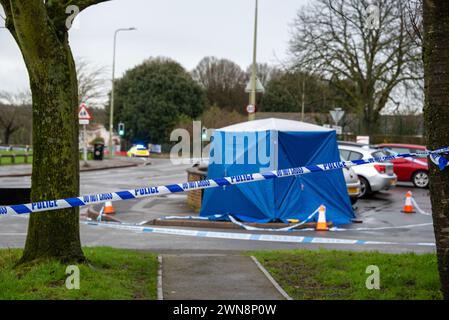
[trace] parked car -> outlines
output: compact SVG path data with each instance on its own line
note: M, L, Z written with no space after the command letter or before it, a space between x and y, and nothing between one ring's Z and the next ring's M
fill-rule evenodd
M147 157L147 159L150 155L150 151L142 145L138 145L131 147L127 153L127 156L130 157Z
M361 190L361 184L359 179L353 168L344 168L343 171L346 184L348 193L349 196L352 204L356 203L359 197Z
M361 188L359 197L366 197L376 192L383 190L388 190L396 185L397 181L397 177L393 169L393 164L389 162L374 162L369 164L359 165L352 167L354 171L358 176L361 184ZM385 156L382 150L361 148L355 146L339 145L340 156L343 161L350 161Z
M403 158L391 160L394 165L394 171L397 176L399 181L412 182L416 188L427 188L429 184L429 174L427 158L423 157L421 158ZM409 153L414 153L426 151L426 147L421 145L397 144L391 144L387 143L378 145L377 147L382 149L385 153L389 155Z
M376 148L376 146L370 144L360 143L349 141L338 141L338 145L345 146L350 146L363 148L365 149Z

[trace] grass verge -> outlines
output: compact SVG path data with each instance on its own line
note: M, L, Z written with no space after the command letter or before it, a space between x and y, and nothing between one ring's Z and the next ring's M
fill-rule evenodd
M38 264L16 268L13 267L20 257L22 250L17 249L9 250L0 250L0 299L22 299L28 300L43 299L91 299L95 300L138 299L157 299L157 275L158 265L157 256L150 253L101 247L83 249L90 265L79 265L80 275L80 286L79 290L74 289L70 290L66 288L65 282L69 275L65 273L67 266L55 261L49 261Z
M389 254L373 252L334 251L322 249L317 251L301 250L251 252L270 273L275 279L293 299L301 300L312 299L340 299L344 300L377 299L393 300L412 299L441 299L439 276L437 269L436 254L416 254L412 253L400 254ZM373 272L367 273L366 268L371 265L379 267L380 283L380 289L368 290L366 286L367 279Z

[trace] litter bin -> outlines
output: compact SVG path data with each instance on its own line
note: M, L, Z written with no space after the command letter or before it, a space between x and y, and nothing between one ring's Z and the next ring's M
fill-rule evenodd
M104 144L94 144L94 154L93 156L94 160L101 161L103 160L104 156Z

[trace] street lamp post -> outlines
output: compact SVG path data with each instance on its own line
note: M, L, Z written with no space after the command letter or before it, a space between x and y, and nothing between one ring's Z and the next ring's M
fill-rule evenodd
M255 7L255 23L254 28L253 51L253 58L251 78L251 89L250 93L249 104L255 107L256 107L256 101L257 79L257 39L258 17L258 0L256 0ZM249 121L255 120L255 109L254 112L249 113L248 118Z
M113 156L113 147L112 143L113 127L113 123L114 101L114 93L115 71L116 50L116 46L117 34L122 31L132 31L137 29L133 27L130 28L121 28L116 30L114 34L113 54L112 75L112 87L111 92L110 111L110 115L109 136L109 157L112 158Z

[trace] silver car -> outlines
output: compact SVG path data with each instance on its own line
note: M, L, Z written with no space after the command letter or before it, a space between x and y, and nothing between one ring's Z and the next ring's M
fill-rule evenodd
M360 165L352 167L354 171L359 177L361 185L361 191L359 197L366 197L377 191L388 190L396 186L397 178L393 171L393 164L389 162L374 162L369 164ZM343 161L349 161L386 156L381 150L361 148L355 146L339 145L340 156Z
M361 184L357 174L356 174L352 167L348 168L344 168L343 171L348 193L349 196L352 204L355 204L357 201L361 191Z

